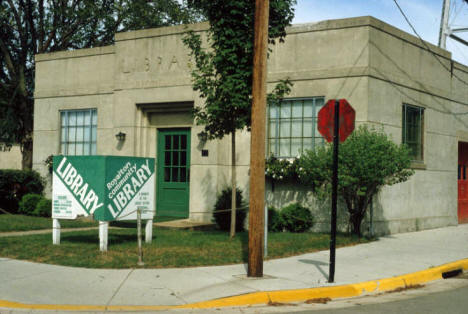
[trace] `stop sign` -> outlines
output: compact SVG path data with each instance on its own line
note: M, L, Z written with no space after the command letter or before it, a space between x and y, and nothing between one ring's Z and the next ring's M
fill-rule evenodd
M341 142L345 141L348 136L352 133L355 127L355 111L347 101L346 99L340 99L339 102L339 141ZM335 99L330 99L323 108L322 107L318 114L318 130L324 137L328 142L333 142L334 129Z

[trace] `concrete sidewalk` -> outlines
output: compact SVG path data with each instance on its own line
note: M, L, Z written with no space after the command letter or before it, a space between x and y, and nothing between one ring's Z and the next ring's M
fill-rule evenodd
M264 279L246 279L246 265L238 265L169 269L136 269L116 270L102 269L98 270L48 265L0 258L0 307L9 307L5 301L39 305L47 304L90 305L103 306L103 310L113 306L154 305L166 306L190 304L198 302L262 291L301 289L358 283L416 272L447 263L468 258L468 224L418 232L390 235L375 242L337 249L335 283L331 285L327 283L329 252L325 251L264 262Z

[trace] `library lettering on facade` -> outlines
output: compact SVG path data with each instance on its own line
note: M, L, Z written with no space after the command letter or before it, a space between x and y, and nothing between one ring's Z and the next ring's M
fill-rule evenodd
M294 84L292 91L280 105L268 109L267 130L267 153L283 158L294 157L304 149L311 149L324 143L316 128L317 112L329 98L346 98L355 109L357 125L365 123L382 128L397 143L405 142L412 148L415 173L407 182L384 188L374 200L374 226L378 234L395 233L457 224L464 219L458 212L458 203L463 204L464 196L457 191L464 188L465 172L468 156L468 89L464 82L468 82L468 67L453 61L449 52L429 44L431 51L417 38L372 17L358 17L289 27L285 43L274 45L268 62L268 85L271 89L278 80L289 78ZM189 218L196 221L209 221L216 196L230 181L230 139L205 141L197 135L203 128L194 124L191 110L204 102L192 88L188 52L181 39L186 30L185 25L115 34L115 45L96 48L36 55L35 123L34 126L34 168L44 175L48 173L44 160L51 155L118 155L156 158L156 215ZM296 200L307 203L318 217L316 228L327 230L328 221L306 189L291 183L275 185L274 189L268 184L267 203L278 208ZM237 168L239 185L248 196L250 133L240 131L237 137ZM204 32L209 25L203 23L188 26L196 32Z

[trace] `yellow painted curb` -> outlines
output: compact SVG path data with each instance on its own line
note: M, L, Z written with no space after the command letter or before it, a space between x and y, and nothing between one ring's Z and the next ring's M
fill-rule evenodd
M370 293L389 291L399 288L403 288L436 280L441 279L443 273L459 269L464 271L468 271L468 258L457 261L430 268L425 270L400 276L353 284L334 286L292 290L286 290L257 292L188 304L167 306L140 306L136 305L120 306L88 305L65 305L43 304L30 304L0 300L0 308L28 309L39 310L91 311L141 311L145 310L150 311L174 309L197 309L227 307L266 304L273 302L285 303L292 302L303 302L311 299L324 298L336 299L337 298L346 298L364 295Z

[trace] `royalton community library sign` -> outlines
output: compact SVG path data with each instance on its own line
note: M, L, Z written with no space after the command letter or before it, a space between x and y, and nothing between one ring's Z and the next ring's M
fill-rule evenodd
M141 220L146 220L146 237L147 241L151 239L152 229L152 222L154 215L154 187L155 178L154 167L155 159L150 158L111 156L53 156L53 171L52 214L54 231L53 236L54 244L60 244L60 219L75 219L80 216L88 216L92 215L93 219L99 221L100 250L107 250L108 225L110 221L121 220L137 220L137 210L141 211Z

